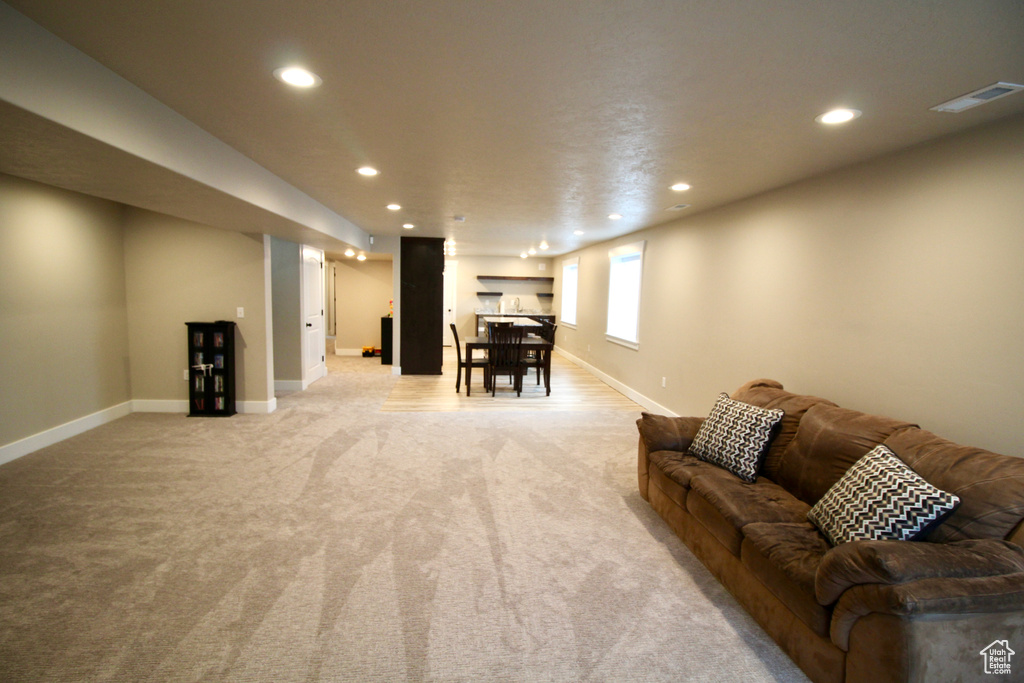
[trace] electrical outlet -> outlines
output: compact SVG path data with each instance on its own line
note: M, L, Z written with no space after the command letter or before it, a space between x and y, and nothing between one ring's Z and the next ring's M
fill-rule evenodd
M188 376L188 370L187 368L183 370L183 380L188 381L189 377Z
M665 388L666 386L666 377L662 377L661 380L661 384L662 388Z
M244 308L242 307L237 307L237 318L244 318Z

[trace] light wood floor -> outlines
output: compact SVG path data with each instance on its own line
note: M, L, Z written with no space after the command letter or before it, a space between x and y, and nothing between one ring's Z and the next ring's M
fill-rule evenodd
M507 378L499 378L495 397L483 388L483 370L474 369L472 380L472 395L467 397L464 380L459 393L455 392L456 355L454 348L445 348L442 376L400 376L380 411L418 412L520 410L529 411L563 411L616 409L640 412L642 407L576 365L566 360L556 352L552 357L551 396L546 396L542 378L540 386L536 382L535 373L532 369L524 380L522 396L517 396Z

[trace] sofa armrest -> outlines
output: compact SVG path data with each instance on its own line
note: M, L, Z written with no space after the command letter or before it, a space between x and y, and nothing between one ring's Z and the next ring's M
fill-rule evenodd
M660 450L683 452L687 450L695 437L704 419L696 417L671 417L643 412L641 418L637 422L639 433L647 452L662 451Z
M842 650L849 651L850 633L857 621L864 616L874 613L891 615L908 619L923 617L935 619L944 616L955 618L970 615L1024 612L1024 572L993 576L958 578L930 578L896 585L876 584L863 584L852 587L843 594L833 611L830 633L833 643Z
M659 415L643 412L641 418L636 422L640 436L638 444L638 481L640 493L645 500L649 500L648 494L649 474L649 453L661 450L683 452L687 450L695 437L704 418L682 418Z
M858 541L842 544L830 549L823 558L816 572L815 591L818 602L823 605L832 604L851 587L868 584L894 585L924 579L951 579L993 576L1024 572L1024 549L1010 542L991 539L978 539L947 543L936 543L886 540L882 541Z

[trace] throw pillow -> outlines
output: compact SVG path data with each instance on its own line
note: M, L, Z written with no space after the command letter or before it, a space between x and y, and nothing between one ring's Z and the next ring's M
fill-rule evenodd
M914 540L923 536L954 511L960 502L959 497L936 488L907 466L887 446L879 445L861 458L844 474L808 512L807 518L817 526L834 546L856 540Z
M725 393L721 393L708 417L702 424L688 450L688 454L722 467L748 482L754 482L776 425L781 421L785 411L777 409L768 409L733 400Z

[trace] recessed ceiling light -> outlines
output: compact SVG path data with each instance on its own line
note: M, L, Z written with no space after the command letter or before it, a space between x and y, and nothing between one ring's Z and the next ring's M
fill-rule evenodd
M307 88L315 87L319 86L322 82L321 78L315 74L305 69L297 67L284 67L277 69L273 72L275 77L285 83L296 87Z
M691 189L690 185L686 183L676 183L669 188L674 191L679 192L685 191Z
M365 261L367 257L366 256L366 255L361 253L357 256L357 260L360 261Z
M546 250L549 248L549 244L545 241L542 241L538 247L542 250Z
M415 227L414 224L410 223L406 223L401 226L405 229L411 229Z
M347 257L351 257L355 255L355 253L353 249L349 248L343 254Z
M584 231L580 229L576 229L578 230L574 230L573 233L574 235L579 236L585 234L585 231Z
M537 253L536 249L531 247L528 251L529 256L530 255L534 255Z
M393 203L386 206L387 209L394 211L400 210L401 206L398 204Z
M528 256L529 255L525 252L522 252L520 255L521 258L526 259Z
M620 214L614 213L608 215L608 218L612 220L618 220L624 217Z
M815 121L821 123L831 125L841 124L852 120L861 116L862 112L854 109L835 109L815 117Z
M379 173L377 169L367 166L365 166L358 169L357 170L358 173L365 176L375 176Z

